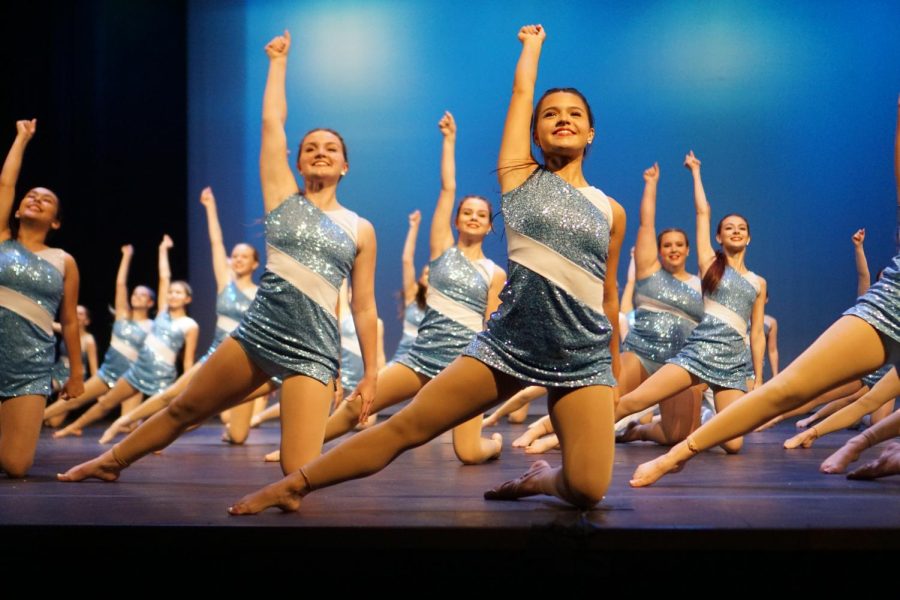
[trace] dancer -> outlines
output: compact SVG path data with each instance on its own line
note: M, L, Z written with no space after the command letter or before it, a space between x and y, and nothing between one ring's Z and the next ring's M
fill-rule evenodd
M352 308L366 370L352 396L360 396L367 411L374 397L376 381L376 307L374 297L376 241L372 225L341 205L337 198L338 183L348 171L347 148L339 134L329 129L315 129L303 136L298 154L298 167L304 183L303 194L289 164L285 124L287 113L285 82L291 38L287 31L266 45L269 67L263 103L260 171L266 217L267 265L257 295L238 327L204 363L184 392L106 453L59 476L62 481L78 481L90 476L113 481L122 469L152 451L166 447L190 427L223 410L243 402L248 394L275 376L283 377L281 408L281 466L285 472L294 471L320 454L327 415L332 402L338 366L340 340L336 311L340 283L350 275L354 291Z
M171 281L168 252L173 245L171 238L165 234L159 248L158 262L160 306L157 316L135 362L105 395L100 397L97 403L69 425L52 434L56 440L72 435L80 436L84 428L103 417L111 410L136 394L147 396L159 393L171 384L177 376L176 358L179 353L184 350L182 365L184 371L190 370L194 363L194 357L199 331L197 323L186 314L186 307L191 302L192 290L186 281Z
M430 236L431 263L429 267L426 314L419 327L416 339L406 356L384 369L379 375L379 389L371 410L376 412L412 397L429 381L460 355L499 304L498 294L506 279L506 273L483 255L482 244L491 227L492 209L488 201L478 196L466 196L459 202L454 221L459 239L455 241L451 225L451 218L456 191L455 160L456 122L448 111L437 124L443 136L441 167L441 189L433 214ZM482 418L478 416L453 429L454 450L460 461L466 464L479 464L498 456L502 448L502 437L496 433L489 439L481 438ZM357 399L343 402L329 419L325 435L326 441L339 437L365 421L368 415Z
M399 362L407 356L414 343L418 333L418 329L425 315L427 304L428 278L429 266L425 266L417 279L414 258L418 231L421 220L421 212L417 209L408 216L409 226L402 253L402 280L403 288L402 295L404 308L403 313L403 331L401 339L395 352L389 362L394 363Z
M53 317L59 309L63 335L69 354L70 373L60 392L62 400L82 394L84 369L79 349L79 329L76 312L79 287L79 273L74 259L64 251L46 246L47 235L61 225L59 200L53 192L43 187L29 189L14 213L16 221L15 231L11 228L10 219L15 199L15 190L26 146L36 133L36 119L16 122L16 136L0 171L0 330L4 341L0 346L0 469L10 478L24 478L34 461L47 396L51 393L51 371L54 359Z
M87 328L90 324L90 314L87 308L81 305L77 305L76 312L79 331L79 339L82 364L86 367L88 375L94 376L98 369L96 341ZM68 355L68 351L64 339L59 342L59 356L53 367L51 377L52 390L56 391L60 390L69 376L70 365ZM56 334L61 334L62 329L59 323L54 322L53 329Z
M715 238L721 245L721 251L714 251L710 239L710 211L700 175L701 164L692 151L685 158L684 166L690 170L694 181L694 196L696 212L698 261L703 279L705 314L702 321L692 332L683 348L661 368L634 391L622 397L616 408L617 420L642 410L702 382L708 384L713 389L717 411L721 412L747 391L746 367L751 353L755 382L762 382L762 359L765 347L763 321L766 281L745 267L746 250L750 240L750 226L742 216L735 214L726 215L719 223ZM723 443L723 449L730 453L739 452L743 439L737 438ZM747 336L749 320L750 324L749 351Z
M623 208L585 181L582 169L585 150L594 137L593 117L583 96L572 88L548 90L533 109L534 87L545 30L538 24L520 29L521 52L499 154L498 166L511 269L501 296L502 304L465 352L419 391L412 403L385 422L360 433L280 481L242 499L230 509L232 514L253 514L271 506L294 511L309 491L378 472L403 451L422 444L443 432L478 415L528 382L549 386L549 408L562 444L563 466L555 469L540 461L525 476L488 493L487 497L505 500L547 492L581 508L590 508L602 499L611 478L614 451L613 434L614 372L618 367L616 267L625 227ZM546 165L540 165L531 153L532 138L542 150Z
M631 478L631 485L637 487L650 485L666 474L678 468L699 452L752 430L777 415L799 406L809 399L836 386L858 378L888 362L895 366L900 362L900 253L897 253L876 283L805 351L776 377L743 397L726 411L716 416L664 455L639 466ZM894 466L900 467L900 444L895 450L886 449L883 459L872 467L875 473L890 473ZM895 135L895 181L897 188L898 223L900 223L900 98L898 98L898 125Z

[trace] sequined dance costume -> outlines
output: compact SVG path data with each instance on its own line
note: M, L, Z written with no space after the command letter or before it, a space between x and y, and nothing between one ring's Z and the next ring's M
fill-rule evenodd
M51 379L54 389L62 387L68 379L70 374L70 363L68 355L68 350L64 339L60 341L57 362L53 365L51 373ZM89 362L88 357L88 352L82 347L81 358L83 367L87 370Z
M468 260L456 246L450 248L430 263L429 286L426 298L427 307L416 338L407 355L398 362L432 379L462 353L482 326L487 305L488 294L495 266L490 259Z
M176 360L178 354L184 345L187 331L198 328L197 323L187 315L172 319L167 310L157 315L153 323L151 333L147 336L136 361L126 372L123 377L131 386L145 395L151 396L161 392L174 382L177 375Z
M425 309L419 307L415 300L407 305L404 311L403 330L402 336L394 355L389 362L399 362L407 356L415 341L418 334L418 330L425 315Z
M610 202L603 192L593 187L577 189L550 171L539 167L521 186L503 195L501 205L508 241L509 271L508 280L500 296L502 304L464 353L500 371L527 382L550 387L614 386L609 345L613 329L603 310L604 283L612 219Z
M865 294L858 298L857 303L843 314L852 315L862 319L868 323L883 335L890 344L890 363L896 366L900 364L900 253L892 259L891 263L883 272L881 279L874 283Z
M255 286L247 291L242 290L231 280L226 287L217 295L216 306L217 319L213 341L205 354L201 357L200 362L206 361L226 337L237 328L244 314L249 308L258 290Z
M0 242L0 399L29 395L49 396L51 389L51 371L54 361L54 347L53 320L63 296L65 263L63 250L50 248L33 253L14 240Z
M890 363L883 366L877 370L861 378L863 384L871 389L873 387L886 375L890 372L893 367Z
M747 391L747 366L750 361L749 339L747 332L753 306L761 288L758 276L751 272L742 275L730 266L726 266L724 273L715 291L704 296L705 317L689 336L686 344L675 357L667 361L682 367L706 383L724 388Z
M364 373L364 365L360 346L352 316L347 316L341 320L340 326L341 346L341 355L340 378L344 396L348 395L356 388Z
M145 340L152 328L153 321L149 319L138 321L123 318L115 321L113 325L112 335L109 346L97 374L108 387L112 387L127 371L137 359Z
M252 361L269 375L284 378L294 375L306 375L327 384L337 376L340 341L336 311L340 284L350 273L357 251L357 214L345 209L324 212L296 193L285 200L266 216L267 266L255 299L232 335L241 345Z
M680 280L664 269L660 268L648 277L636 281L634 292L634 321L623 344L623 350L633 352L650 375L654 372L668 359L674 357L686 342L689 335L702 319L704 312L700 278L692 275L688 281Z

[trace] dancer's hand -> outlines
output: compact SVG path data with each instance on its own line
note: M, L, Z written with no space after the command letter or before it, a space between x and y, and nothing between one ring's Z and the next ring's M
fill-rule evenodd
M859 249L863 247L865 236L865 229L863 228L856 231L852 236L852 242L855 248Z
M286 59L288 55L291 43L291 36L288 30L285 30L283 35L274 37L265 47L265 51L270 60L281 59Z
M528 42L530 40L542 43L546 37L546 32L542 25L539 24L535 25L526 25L521 28L518 34L518 38L523 44Z
M20 120L16 122L17 136L21 138L26 142L30 141L36 132L36 119L32 119L30 120Z
M61 400L67 401L81 395L84 391L84 382L82 376L70 376L63 387L58 396Z
M421 220L421 213L418 209L410 213L408 217L409 221L409 226L411 227L420 225Z
M447 138L455 139L457 129L454 117L452 115L449 111L446 111L439 121L438 126L443 136Z
M701 162L694 154L692 150L685 156L684 166L688 169L693 173L700 172Z
M167 234L165 234L160 244L160 248L167 250L171 249L174 245L172 238Z
M211 206L215 206L215 199L214 195L210 186L206 186L201 192L200 198L200 202L203 206L207 207Z
M652 166L644 171L643 176L645 183L657 183L659 179L659 168L658 163L654 163Z
M133 245L129 244L121 246L121 252L123 257L132 258L134 250Z
M377 377L373 376L364 376L355 389L347 398L348 403L359 398L361 405L361 410L358 422L361 424L365 424L368 418L375 399Z

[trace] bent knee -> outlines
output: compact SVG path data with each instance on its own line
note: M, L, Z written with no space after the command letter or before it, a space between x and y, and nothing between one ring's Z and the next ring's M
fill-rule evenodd
M13 479L20 479L26 477L28 471L33 464L33 458L11 458L0 461L0 466L8 478Z
M165 409L166 413L175 421L179 424L186 426L191 425L200 420L201 416L196 407L187 402L183 401L182 397L178 397Z
M736 454L740 452L743 446L743 438L739 437L728 441L722 444L721 443L721 447L726 453L731 454Z
M603 498L608 488L610 481L609 477L602 477L595 474L593 476L589 475L574 476L570 475L566 475L566 482L569 494L568 500L577 507L583 509L590 509L597 505Z

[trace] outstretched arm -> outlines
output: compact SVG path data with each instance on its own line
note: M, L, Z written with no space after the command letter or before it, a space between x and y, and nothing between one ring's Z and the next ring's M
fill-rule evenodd
M216 201L210 186L206 186L201 192L200 201L206 210L209 236L211 248L213 269L217 287L217 292L221 292L230 282L232 277L228 262L227 252L224 244L221 226L218 218Z
M634 258L637 278L643 279L649 276L661 268L658 257L655 223L657 188L659 177L659 167L657 162L651 167L645 170L643 176L645 183L643 194L640 206L640 222L635 247Z
M25 148L36 131L36 119L22 120L16 122L17 134L10 149L0 172L0 242L11 238L11 232L9 228L9 222L15 199L15 187L20 171Z
M772 375L773 378L778 375L780 370L779 365L779 357L777 337L778 335L778 323L776 319L772 318L768 337L766 341L767 349Z
M129 318L130 314L130 306L127 283L130 264L133 254L133 245L124 245L121 249L122 254L116 280L115 297L114 306L116 319L122 319Z
M433 261L455 243L451 224L453 206L456 192L455 159L456 123L451 113L445 112L438 125L443 137L441 165L441 188L431 221L430 244L430 257Z
M77 318L77 306L80 280L77 266L75 261L70 255L65 254L65 266L63 295L60 307L60 320L62 328L62 334L66 344L70 365L70 375L59 395L61 399L66 400L77 397L83 393L84 371L81 354L80 333Z
M374 228L368 221L361 219L358 228L359 245L351 276L352 294L351 309L364 364L364 374L357 386L347 397L348 402L358 396L363 403L359 423L365 423L375 398L378 367L377 309L374 291L374 282L377 248Z
M715 258L715 252L712 246L710 228L711 211L702 182L700 170L701 162L691 150L685 158L684 164L692 174L694 186L694 198L696 217L696 236L698 263L702 277Z
M528 25L521 28L518 34L518 38L522 44L522 50L516 67L512 94L506 118L498 159L497 169L501 192L505 193L521 185L534 169L524 167L537 164L531 152L531 120L533 113L534 92L540 55L546 33L541 25Z
M168 252L173 245L172 239L166 234L160 244L158 251L158 267L159 281L157 293L158 297L158 312L162 312L166 310L168 305L167 296L171 279L171 273Z
M864 247L865 229L859 229L852 237L852 242L854 246L854 252L857 277L857 296L861 296L867 292L871 284L871 277L866 258Z
M262 128L262 137L260 155L260 172L265 212L267 213L274 209L287 197L298 192L298 187L288 161L288 152L285 125L287 114L287 104L285 88L287 59L291 43L290 33L286 30L283 36L278 36L268 43L265 50L270 62L263 101Z
M415 251L418 231L421 220L421 213L418 209L409 214L409 226L402 253L402 274L403 296L404 306L408 305L415 297L417 289L417 275L415 263Z
M631 247L630 258L626 278L626 284L623 290L620 301L620 312L624 313L628 313L634 310L633 299L636 281L635 248Z

